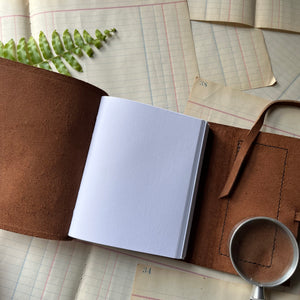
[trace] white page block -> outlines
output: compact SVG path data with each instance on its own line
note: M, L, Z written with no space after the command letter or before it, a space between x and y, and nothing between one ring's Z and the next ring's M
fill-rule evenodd
M193 206L194 190L196 183L198 166L201 159L202 149L206 139L207 125L205 121L125 99L109 97L103 97L101 103L76 204L70 229L69 235L76 238L110 246L175 258L182 258L185 250Z

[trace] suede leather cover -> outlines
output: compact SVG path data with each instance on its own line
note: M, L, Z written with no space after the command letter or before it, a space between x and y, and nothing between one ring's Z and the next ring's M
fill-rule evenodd
M0 204L1 212L0 225L2 229L49 239L66 239L73 211L101 97L105 92L84 82L58 74L3 59L0 59ZM248 217L259 216L267 216L278 219L285 224L297 235L298 224L295 220L295 215L299 216L300 208L300 140L272 134L260 133L254 145L231 195L223 200L219 196L247 130L211 123L199 189L192 229L186 261L199 265L227 272L234 272L228 254L228 239L231 231L238 222Z
M94 126L101 97L106 93L93 86L78 80L52 72L32 67L4 59L0 59L0 208L1 212L0 227L3 229L50 239L63 239L67 238L68 231Z
M293 138L267 133L260 133L253 145L230 196L220 199L220 195L239 149L248 130L222 125L210 123L210 129L198 194L189 246L186 261L199 265L231 273L235 273L229 257L228 243L230 235L236 224L247 218L258 216L264 216L277 219L283 223L297 236L298 232L298 223L295 219L297 214L300 210L300 140ZM266 267L261 262L261 256L255 261L248 262L256 264L262 268ZM275 247L274 256L279 255L278 248Z

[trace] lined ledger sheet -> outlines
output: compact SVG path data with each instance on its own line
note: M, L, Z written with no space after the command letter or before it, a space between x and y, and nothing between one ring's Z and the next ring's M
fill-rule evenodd
M278 0L203 0L188 0L190 15L192 20L209 21L221 22L238 23L259 28L266 28L289 31L300 32L300 20L299 16L300 12L300 2L297 0L286 0L284 1Z
M150 264L144 265L139 264L137 267L136 272L134 285L131 297L131 300L149 299L156 300L194 300L203 299L208 300L243 299L249 299L252 287L248 284L239 282L232 282L223 280L219 280L190 272L185 272L173 269L159 267ZM267 291L268 299L277 300L282 300L283 298L287 300L297 300L299 296L280 292L275 290Z
M214 21L220 22L224 22L241 23L246 25L253 26L255 21L255 0L234 0L230 1L226 0L188 0L190 15L191 20Z
M300 83L300 34L278 32L266 30L263 30L263 32L269 55L271 60L273 72L277 80L276 84L270 87L266 87L247 91L248 93L271 100L282 99L300 100L300 95L299 91Z
M185 111L186 114L209 121L237 127L250 129L258 117L262 110L270 101L266 99L247 94L241 91L212 82L198 77L195 81ZM287 107L279 107L269 112L262 128L263 131L300 138L299 116L300 110L297 108L285 106Z
M255 26L255 27L266 28L298 32L300 32L300 2L297 0L287 0L283 1L279 0L256 0Z
M36 38L41 30L50 35L55 28L61 34L67 27L71 33L76 29L87 30L90 34L94 34L95 30L115 27L118 31L115 38L111 39L108 45L99 51L95 51L95 58L84 57L80 59L84 72L80 74L72 72L74 76L104 89L110 95L139 101L143 98L145 103L176 111L182 112L184 108L194 76L198 72L189 20L189 16L186 1L169 1L165 0L139 1L132 0L128 1L60 1L56 0L44 2L34 0L30 2L30 17L32 33Z
M192 29L200 76L209 80L217 82L224 85L244 90L273 85L276 81L272 71L271 64L265 44L263 35L261 31L256 29L244 28L232 26L227 26L205 22L192 21Z

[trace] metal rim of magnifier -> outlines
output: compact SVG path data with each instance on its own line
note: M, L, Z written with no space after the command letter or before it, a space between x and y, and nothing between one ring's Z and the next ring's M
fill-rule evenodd
M290 278L295 271L297 267L299 259L299 248L296 240L294 236L290 230L283 224L279 221L275 219L267 217L254 217L245 220L238 224L233 231L230 238L229 245L229 252L231 261L237 273L244 279L250 283L257 286L264 287L273 287L281 284ZM239 230L247 224L252 223L258 221L265 221L270 221L268 222L274 223L282 229L288 236L292 244L293 248L293 260L290 266L287 271L283 275L283 276L276 280L271 282L262 283L254 281L243 274L236 265L235 260L232 254L232 248L233 242Z

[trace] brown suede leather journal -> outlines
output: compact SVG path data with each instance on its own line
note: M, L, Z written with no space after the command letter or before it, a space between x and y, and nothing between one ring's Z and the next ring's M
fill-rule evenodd
M105 92L89 84L58 74L2 59L0 60L0 182L1 228L7 230L49 239L68 239L68 232L86 158L101 97ZM256 216L268 216L283 222L297 236L300 217L300 140L267 133L259 133L267 107L251 131L238 128L211 123L200 182L192 229L186 261L203 266L234 273L228 254L228 239L231 231L236 224L246 218ZM290 101L286 104L300 106L297 102Z
M264 120L264 116L270 106L281 105L291 105L300 107L300 103L295 101L274 101L264 109L261 115L250 131L234 127L210 123L210 128L200 183L189 248L189 252L186 260L192 263L226 272L235 273L230 261L228 245L230 234L236 224L247 218L258 216L264 216L277 219L286 225L297 238L300 218L300 187L299 183L300 173L300 140L274 134L259 132ZM247 262L256 264L260 268L267 267L260 263L260 257L255 261ZM277 255L276 246L272 256Z
M66 239L81 179L97 114L101 96L106 95L102 90L81 81L48 71L32 67L0 58L0 178L1 228L3 229L50 239Z

